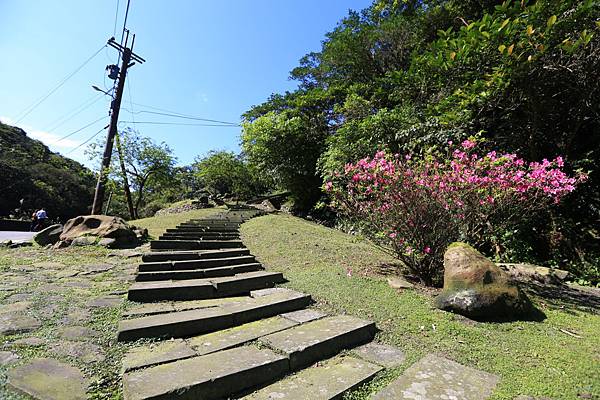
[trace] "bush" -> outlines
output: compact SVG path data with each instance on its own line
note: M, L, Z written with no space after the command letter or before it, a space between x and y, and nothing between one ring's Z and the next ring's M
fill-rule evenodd
M337 207L349 216L366 222L368 235L377 242L390 247L409 269L425 283L431 285L440 285L442 281L443 253L450 243L457 240L469 242L483 252L500 254L504 250L502 240L504 233L516 227L524 216L534 216L560 202L563 197L574 190L586 177L579 172L576 177L570 177L563 170L565 161L559 156L554 161L526 162L515 154L502 154L492 151L483 156L476 154L476 141L466 140L458 147L449 142L448 153L429 154L419 157L388 156L384 151L377 152L373 158L366 158L348 165L325 184L325 189L332 192Z

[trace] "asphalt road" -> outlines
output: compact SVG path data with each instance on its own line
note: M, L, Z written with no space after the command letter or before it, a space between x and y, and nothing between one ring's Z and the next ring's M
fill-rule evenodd
M31 241L36 232L9 231L0 231L0 241L10 240L14 243L21 242Z

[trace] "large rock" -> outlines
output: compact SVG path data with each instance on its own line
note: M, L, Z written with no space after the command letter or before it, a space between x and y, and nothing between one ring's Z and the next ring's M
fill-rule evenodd
M63 232L60 236L60 240L68 242L72 242L77 238L85 236L93 236L101 238L110 238L116 240L110 247L118 248L135 246L137 242L136 234L122 218L102 215L90 215L86 216L80 216L70 220L65 224Z
M41 246L45 246L50 244L54 244L58 242L63 231L63 225L59 224L51 225L37 233L32 239Z
M465 243L454 243L449 246L444 256L444 290L436 299L436 306L440 309L457 313L473 319L492 320L515 318L529 314L534 310L527 297L509 278L508 274L473 248Z

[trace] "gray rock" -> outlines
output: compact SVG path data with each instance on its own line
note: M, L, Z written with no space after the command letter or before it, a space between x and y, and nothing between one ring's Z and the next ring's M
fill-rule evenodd
M499 263L498 265L510 275L512 279L523 282L537 282L545 284L561 284L572 277L568 271L552 268L545 267L524 263Z
M497 376L462 365L450 360L432 355L428 355L410 367L387 387L374 396L372 400L403 399L422 399L435 400L450 399L473 400L483 400L489 397L499 380Z
M410 289L414 288L414 285L406 280L404 277L400 276L391 276L387 278L387 282L390 287L394 289Z
M29 337L25 338L19 339L11 343L13 346L22 347L37 347L46 344L46 341L40 338L36 337Z
M129 247L137 244L137 239L136 235L126 222L122 218L102 215L89 215L87 216L79 216L68 221L65 225L63 232L60 237L61 240L74 240L81 237L92 236L99 238L109 238L117 240L112 246L115 247Z
M37 233L32 239L41 246L51 245L56 243L60 240L60 236L63 230L63 226L60 224L51 225Z
M366 360L377 364L387 368L393 368L402 364L405 359L404 353L398 348L391 346L374 342L370 342L353 350L354 353L360 357Z
M68 241L66 241L60 240L52 246L52 249L62 249L70 246L71 243Z
M102 297L93 299L87 302L87 306L91 307L95 307L99 308L104 307L116 307L121 305L123 301L123 297L117 297L105 296L107 297Z
M8 385L13 388L41 400L82 400L86 399L86 391L88 384L81 371L73 367L55 360L46 358L38 358L25 365L13 369L8 372Z
M72 240L71 245L72 246L85 246L94 245L98 242L99 238L96 236L80 236L82 237L77 237Z
M98 245L103 247L112 248L117 242L117 240L113 238L103 238L99 240Z
M444 256L444 288L441 294L435 300L436 306L440 309L457 313L473 319L492 320L521 317L530 314L534 311L532 304L526 296L509 278L506 272L468 245L463 243L454 243L449 246Z
M0 335L10 335L29 332L38 329L41 325L40 321L35 318L29 316L16 314L2 314L0 317Z
M102 362L105 358L105 354L101 347L90 343L69 341L65 340L66 341L58 341L52 344L49 349L52 353L63 356L73 358L88 364Z
M20 357L15 353L8 351L0 351L0 365L7 365L16 362Z
M73 326L71 327L66 327L61 330L61 334L60 336L64 339L76 341L83 341L99 337L99 333L92 329L86 327L80 326Z

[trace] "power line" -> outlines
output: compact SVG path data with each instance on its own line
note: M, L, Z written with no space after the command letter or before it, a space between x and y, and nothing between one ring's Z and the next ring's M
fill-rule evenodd
M194 120L217 123L227 125L238 126L240 125L236 123L217 120L210 119L183 114L170 112L158 112L143 110L135 112L128 110L132 114L151 114L155 115L168 116L178 118ZM132 103L135 104L137 103Z
M119 0L117 0L115 16L114 26L113 35L114 37L116 34L116 30L118 17L119 5Z
M65 154L66 155L68 155L72 153L90 141L94 138L100 133L104 130L108 128L109 126L107 125L95 133L85 141Z
M20 113L17 115L17 119L15 122L15 124L21 121L27 116L43 102L61 87L72 77L78 72L86 65L104 49L107 45L104 45L93 54L71 73L61 80L57 85L46 94L36 101L31 105L26 108Z
M85 129L90 126L91 126L100 121L107 118L107 116L104 116L100 118L78 129L77 130L62 137L52 144L55 144L79 132Z
M50 126L52 127L48 129L48 132L52 132L60 127L95 104L104 97L100 94L95 94L93 97L87 100L82 104L68 113L53 122Z
M224 127L231 128L240 127L240 125L233 125L213 124L191 123L164 122L158 121L119 121L120 124L129 123L143 124L156 125L167 125L190 126L194 126L217 127Z

